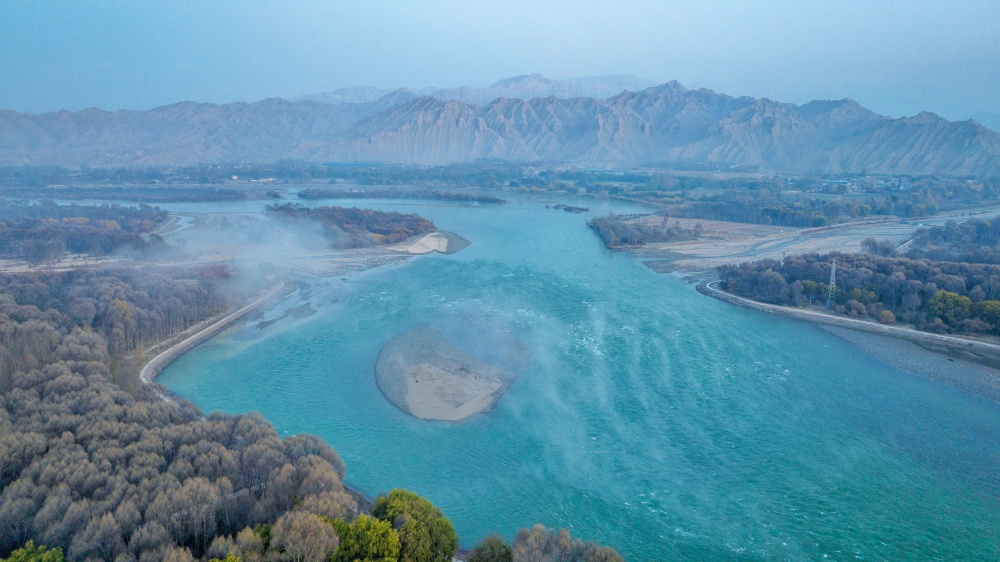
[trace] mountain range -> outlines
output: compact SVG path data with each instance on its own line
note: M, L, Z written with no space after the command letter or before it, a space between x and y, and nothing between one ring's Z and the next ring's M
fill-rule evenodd
M972 120L953 123L930 113L895 119L871 112L852 100L815 101L800 105L747 97L734 97L704 89L690 90L675 82L644 88L640 79L619 76L557 81L535 74L502 80L486 88L459 88L417 92L360 87L295 98L219 104L184 102L142 111L107 111L95 109L37 114L0 110L0 165L56 165L68 167L154 167L213 163L268 162L284 159L326 162L375 162L431 165L487 159L610 167L691 163L754 166L763 171L786 173L881 173L1000 176L1000 135Z
M527 99L552 96L562 98L587 97L605 99L626 90L635 91L643 90L656 85L653 81L626 75L587 77L562 80L553 80L538 74L532 74L502 79L485 88L467 86L456 88L424 88L411 91L417 96L428 96L447 101L459 101L469 104L485 105L497 98L516 98ZM394 91L367 86L357 86L337 90L333 92L302 95L291 101L317 101L327 103L361 103L372 102Z

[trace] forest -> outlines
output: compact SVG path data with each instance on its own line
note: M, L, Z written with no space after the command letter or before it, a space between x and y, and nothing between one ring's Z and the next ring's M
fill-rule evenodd
M920 229L906 255L914 259L922 258L939 261L952 261L972 263L1000 264L1000 216L989 219L973 219L960 223L949 221L943 226Z
M625 246L637 246L649 243L670 242L697 239L701 234L701 225L696 225L693 229L684 228L677 222L671 225L668 217L624 216L611 213L603 217L595 217L588 222L588 226L595 231L608 248L617 248Z
M724 192L693 196L684 201L665 205L666 212L672 216L804 228L819 227L833 223L884 216L913 218L931 215L941 208L941 199L932 191L899 193L861 198L825 198L802 195L786 195L766 190L749 191L729 190Z
M273 195L253 190L196 186L192 187L165 187L142 185L123 187L102 185L86 187L81 189L65 189L65 186L24 186L18 187L4 186L0 187L0 196L12 199L24 199L45 200L55 198L61 200L99 200L124 201L136 203L193 202L238 201L252 198L273 198Z
M86 205L58 205L50 201L37 204L13 203L0 200L0 258L23 258L32 266L53 261L66 252L101 256L127 249L134 253L142 253L157 241L156 236L148 236L158 224L165 220L167 213L159 208L146 206L128 207L117 205L90 206Z
M837 260L834 312L853 317L870 318L886 324L903 321L923 330L942 333L979 333L1000 334L1000 266L988 264L959 263L874 255L833 253L825 255L811 254L787 257L783 260L764 260L720 267L718 271L724 290L767 303L800 307L826 303L833 260Z
M471 193L405 189L355 190L313 189L307 189L298 192L298 197L307 200L352 199L415 199L440 200L463 203L488 204L503 204L508 202L498 197Z
M362 186L483 189L577 193L647 203L673 216L805 228L881 216L919 218L946 210L965 209L1000 200L1000 178L963 178L877 174L769 176L735 168L664 165L652 165L629 170L596 170L495 161L437 166L337 164L284 161L268 164L192 166L162 169L95 169L73 170L51 167L0 167L0 193L9 197L112 198L141 202L186 201L281 197L277 192L253 188L233 189L232 183L265 181L281 184L340 184ZM459 202L496 203L491 195L473 195L441 191ZM306 190L302 198L335 198L339 191L316 188ZM373 189L367 197L383 197L394 190ZM79 186L87 189L54 189L48 186ZM469 202L468 197L483 199Z
M429 232L436 228L432 222L415 214L411 214L329 206L310 208L288 203L266 206L266 214L288 221L303 223L317 223L321 225L324 236L334 248L342 249L367 247L402 242L411 237Z
M50 185L147 185L163 184L172 185L220 185L231 183L234 175L245 181L271 179L283 184L320 181L350 183L360 185L387 186L420 185L424 186L479 187L494 187L504 186L525 173L523 165L503 162L482 162L436 166L324 164L305 162L281 161L269 164L209 165L166 168L98 168L77 170L55 167L0 167L0 185L22 188L43 188Z

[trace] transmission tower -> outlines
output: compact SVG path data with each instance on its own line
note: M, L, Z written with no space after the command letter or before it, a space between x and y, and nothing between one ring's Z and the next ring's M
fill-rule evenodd
M834 257L832 265L830 276L829 287L828 292L827 307L832 309L833 305L835 296L836 270L836 260Z

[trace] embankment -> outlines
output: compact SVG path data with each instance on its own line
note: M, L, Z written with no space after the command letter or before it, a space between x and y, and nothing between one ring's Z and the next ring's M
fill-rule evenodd
M278 285L256 300L234 312L227 315L213 318L193 327L173 339L176 343L168 344L167 348L156 355L142 367L138 376L143 384L151 384L159 373L170 363L185 353L216 335L251 313L257 310L288 291L292 286L282 280ZM168 400L166 396L161 395L161 399Z
M915 329L878 324L873 322L841 317L808 310L787 307L758 302L731 294L712 286L716 281L706 283L699 283L696 288L701 293L728 303L763 312L775 314L872 334L908 340L928 350L936 352L996 369L1000 369L1000 345L988 342L963 338L955 336L922 332Z

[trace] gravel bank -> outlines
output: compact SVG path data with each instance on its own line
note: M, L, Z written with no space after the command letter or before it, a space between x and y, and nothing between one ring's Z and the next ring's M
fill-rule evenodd
M911 341L861 332L832 326L821 326L821 328L848 341L867 354L882 362L886 363L906 372L979 395L992 400L1000 401L1000 371L986 366L974 363L939 352L926 349Z

